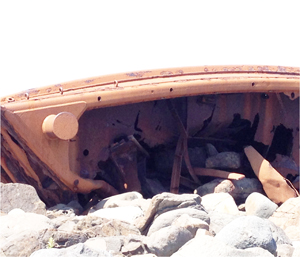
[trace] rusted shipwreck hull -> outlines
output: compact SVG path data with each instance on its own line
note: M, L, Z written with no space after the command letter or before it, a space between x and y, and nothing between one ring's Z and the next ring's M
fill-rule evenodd
M102 197L132 190L136 190L146 194L150 192L147 178L156 178L173 192L184 190L191 190L199 185L205 177L200 176L198 168L204 168L200 157L190 156L193 149L200 149L209 143L213 144L219 151L226 150L243 153L243 147L250 144L266 159L272 163L278 154L292 158L299 168L299 94L300 72L299 68L267 66L207 66L198 67L136 72L99 77L33 89L1 99L1 181L5 183L14 182L25 183L33 185L44 202L49 206L62 202L67 202L80 195L88 200L95 194ZM251 166L234 171L251 177ZM296 176L300 172L296 170L282 175Z

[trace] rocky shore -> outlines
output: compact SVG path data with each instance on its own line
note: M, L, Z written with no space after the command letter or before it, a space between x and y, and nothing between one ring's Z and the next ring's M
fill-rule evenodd
M239 180L216 179L198 188L194 194L175 194L164 192L147 199L137 192L130 192L114 196L100 201L90 208L86 210L76 201L47 208L39 198L34 188L24 184L1 184L0 249L0 256L60 257L75 256L85 257L140 256L150 257L161 256L183 257L210 256L240 256L251 257L255 256L300 257L300 197L290 198L279 206L265 196L260 183L257 179L244 178Z

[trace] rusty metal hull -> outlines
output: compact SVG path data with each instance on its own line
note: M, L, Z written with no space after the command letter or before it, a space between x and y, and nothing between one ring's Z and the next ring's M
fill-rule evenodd
M299 167L299 94L300 68L260 66L209 66L136 72L106 76L71 82L30 90L12 96L2 97L1 102L1 182L14 182L27 183L34 186L45 203L49 206L59 202L67 202L75 197L77 193L88 194L93 191L105 195L110 195L128 190L129 181L125 181L127 177L136 177L107 171L112 177L122 175L125 179L116 185L108 179L98 179L97 175L105 169L101 165L110 159L110 147L116 142L116 138L133 135L141 145L150 150L162 145L175 145L180 134L180 130L168 107L167 100L171 98L186 129L189 140L202 138L214 140L214 136L220 127L230 123L237 112L245 120L254 121L259 114L259 123L255 135L255 141L271 148L274 136L274 129L281 124L290 131L291 139L286 148L287 154L292 156ZM139 160L140 146L135 146L133 153L139 155L134 157ZM131 163L128 167L137 167Z

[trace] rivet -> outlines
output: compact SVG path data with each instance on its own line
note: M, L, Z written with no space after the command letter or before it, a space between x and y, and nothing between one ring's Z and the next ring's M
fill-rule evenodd
M25 96L28 101L29 98L29 93L25 93Z
M117 88L118 86L118 81L116 80L115 79L114 83Z
M62 95L63 93L63 88L61 87L60 86L59 90Z

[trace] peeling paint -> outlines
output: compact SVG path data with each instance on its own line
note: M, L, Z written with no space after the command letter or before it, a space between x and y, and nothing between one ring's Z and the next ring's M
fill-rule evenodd
M164 75L171 75L174 73L170 71L163 71L159 74Z
M134 77L143 77L145 73L149 73L152 71L142 71L138 72L126 73L127 76Z

